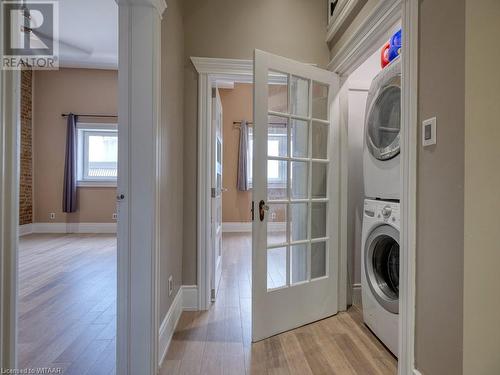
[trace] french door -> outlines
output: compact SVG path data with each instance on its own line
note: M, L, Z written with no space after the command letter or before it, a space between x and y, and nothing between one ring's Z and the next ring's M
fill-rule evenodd
M338 90L338 81L334 73L282 57L256 50L254 58L254 83L253 199L254 203L252 285L252 329L253 341L257 341L337 313L338 255L338 214L339 157L336 112L333 108L335 94Z
M212 172L212 226L212 250L213 248L212 263L211 297L214 301L217 294L222 272L222 194L223 190L222 185L223 161L223 116L222 105L218 89L213 87L212 92L212 136L214 141L212 143L213 147L212 154L213 165Z

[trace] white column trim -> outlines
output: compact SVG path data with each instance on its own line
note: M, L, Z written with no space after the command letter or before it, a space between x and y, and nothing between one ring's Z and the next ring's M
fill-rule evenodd
M159 152L158 141L160 112L161 26L161 16L166 6L165 0L117 0L119 7L119 111L119 173L117 194L123 196L118 205L118 278L117 325L117 374L156 374L158 370L159 310L158 296L159 222Z
M151 7L155 9L158 13L159 17L161 18L163 14L167 7L167 4L165 0L115 0L119 7L120 6L127 6L131 7L135 6L146 7Z
M20 71L0 71L0 177L0 227L0 368L17 368L16 348L17 344L17 299L18 291L17 274L18 254L17 249L18 245L19 199L19 163L20 127Z
M418 46L419 0L402 0L402 25L403 33L402 50L402 98L401 167L402 186L401 197L401 245L403 250L401 254L400 273L405 276L401 278L399 337L399 374L411 374L415 366L415 334L416 258L417 204L417 160L418 138L417 132L418 126Z

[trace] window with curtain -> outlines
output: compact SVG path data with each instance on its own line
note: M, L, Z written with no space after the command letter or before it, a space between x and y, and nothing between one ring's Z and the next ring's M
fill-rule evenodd
M269 187L274 187L281 188L286 187L287 180L286 177L286 164L282 163L281 164L276 160L268 160L268 183ZM270 134L268 137L268 155L275 156L286 154L287 140L287 135L286 134ZM252 185L253 161L253 129L249 127L248 167L248 183L251 188Z
M78 157L77 164L77 180L80 185L91 184L93 183L116 184L117 178L118 137L116 124L78 124L77 137L77 153Z

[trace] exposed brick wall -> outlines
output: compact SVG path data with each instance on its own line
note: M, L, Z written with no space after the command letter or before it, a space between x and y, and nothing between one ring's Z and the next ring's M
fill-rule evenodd
M33 181L32 148L32 88L33 72L30 70L23 70L21 74L21 135L20 164L19 219L19 225L32 223L33 219Z

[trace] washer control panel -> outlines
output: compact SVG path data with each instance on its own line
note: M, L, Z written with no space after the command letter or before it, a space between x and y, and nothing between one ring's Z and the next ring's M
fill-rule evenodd
M367 217L380 220L391 223L399 225L400 213L399 207L399 203L393 202L380 201L372 200L365 200L364 207L364 215Z

